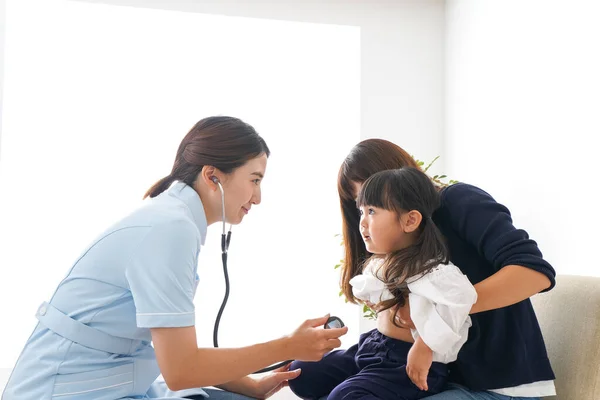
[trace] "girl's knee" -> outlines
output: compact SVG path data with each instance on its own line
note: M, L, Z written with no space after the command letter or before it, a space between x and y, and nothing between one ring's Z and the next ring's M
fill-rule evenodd
M303 361L299 361L295 360L296 361L292 361L292 362L289 369L290 371L301 368L305 365L303 364L307 364L307 363Z
M363 387L356 382L350 381L343 382L333 389L329 395L328 394L327 400L334 400L366 398L372 397L370 393Z
M289 388L295 395L303 399L309 400L310 399L317 399L321 397L316 390L314 379L312 379L316 365L314 363L299 361L293 361L290 366L290 370L302 369L300 375L295 379L288 381Z
M290 370L300 369L301 373L298 377L288 382L290 388L295 395L304 399L319 399L326 395L338 385L355 373L356 366L352 355L346 352L333 352L325 356L321 361L315 362L309 362L295 361L291 363Z

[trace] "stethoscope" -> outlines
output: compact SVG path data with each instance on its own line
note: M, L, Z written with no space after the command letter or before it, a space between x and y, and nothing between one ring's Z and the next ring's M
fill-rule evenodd
M224 298L216 318L213 333L213 344L216 349L218 346L218 330L221 318L228 299L230 290L228 273L227 268L227 255L231 237L231 224L228 232L226 229L225 201L223 188L219 180L215 175L211 177L212 182L218 185L221 195L222 217L222 236L221 241L222 257L222 261L225 283L225 293ZM344 327L344 324L340 318L333 316L331 316L327 321L324 326L325 329L338 328ZM252 373L257 374L268 372L284 366L295 360L287 360Z

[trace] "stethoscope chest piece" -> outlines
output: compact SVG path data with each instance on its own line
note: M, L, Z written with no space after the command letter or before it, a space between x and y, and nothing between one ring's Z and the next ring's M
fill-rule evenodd
M331 316L327 321L324 326L324 329L331 329L342 328L345 326L342 320L339 318L335 316Z

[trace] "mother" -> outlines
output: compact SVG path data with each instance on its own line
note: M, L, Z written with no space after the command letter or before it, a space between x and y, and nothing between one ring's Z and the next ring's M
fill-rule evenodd
M434 400L530 399L555 395L554 376L547 354L542 334L529 298L538 292L550 290L555 284L555 272L551 265L543 259L537 245L524 230L514 228L509 210L480 188L464 183L459 183L444 188L440 187L441 205L433 216L433 220L447 240L452 263L458 266L474 285L479 296L471 311L472 325L468 340L461 350L455 363L450 364L450 383L445 391L428 398ZM361 272L361 264L367 255L364 243L359 232L359 215L355 200L362 183L373 174L379 171L417 165L413 158L400 147L386 140L368 139L356 145L343 162L338 176L338 188L343 218L345 260L342 276L342 290L349 301L356 303L349 280ZM294 392L301 395L306 389L316 397L325 396L336 384L337 374L343 374L339 367L327 368L327 374L322 373L328 361L336 359L328 355L319 363L301 363L302 375L290 384ZM317 381L320 388L327 389L325 393L315 393Z

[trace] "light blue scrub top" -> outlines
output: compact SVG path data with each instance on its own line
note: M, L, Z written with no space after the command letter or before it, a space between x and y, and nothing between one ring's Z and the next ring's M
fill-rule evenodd
M188 390L175 393L168 390L163 382L155 382L160 373L151 341L150 327L186 327L195 325L195 309L193 301L198 281L197 262L200 249L206 238L207 221L199 196L192 188L181 182L175 182L164 192L155 198L146 200L141 207L99 236L75 263L50 300L40 306L36 315L39 321L17 362L1 400L40 400L44 399L77 400L103 400L153 398L175 399L194 394L207 395L200 389Z

